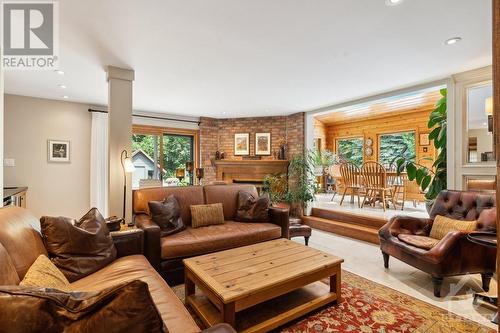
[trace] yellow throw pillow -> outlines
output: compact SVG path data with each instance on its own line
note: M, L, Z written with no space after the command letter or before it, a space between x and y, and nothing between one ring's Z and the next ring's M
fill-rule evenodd
M445 237L449 232L456 231L473 231L477 229L477 221L473 220L474 221L456 220L443 216L437 215L434 220L429 237L437 239L441 239Z
M224 224L224 218L223 207L222 203L214 203L216 204L198 205L190 205L191 215L191 224L194 229L199 227L220 224Z
M52 288L64 291L68 290L70 283L59 269L44 255L40 255L31 266L27 272L23 279L20 283L20 286L28 286L35 287Z

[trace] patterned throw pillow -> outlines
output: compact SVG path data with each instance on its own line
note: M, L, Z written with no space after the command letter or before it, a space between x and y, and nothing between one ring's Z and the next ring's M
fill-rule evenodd
M224 222L224 218L223 207L222 203L214 203L216 204L196 205L192 205L190 206L192 221L192 227L195 228L212 225L223 224Z
M175 195L171 195L162 201L149 201L148 204L152 220L160 227L161 231L161 237L173 234L181 231L185 229L185 226L182 219L180 215L180 206L177 200L174 196Z
M238 196L238 206L236 215L235 220L243 222L269 222L269 211L270 201L268 193L266 193L256 199L252 194L245 191L239 191Z
M456 220L443 216L437 215L434 220L429 237L437 239L441 239L445 237L449 232L458 231L462 231L469 232L477 230L477 221L473 220L474 221Z
M33 287L52 288L65 291L67 290L70 284L64 275L45 255L40 255L31 266L22 280L19 285L29 287Z

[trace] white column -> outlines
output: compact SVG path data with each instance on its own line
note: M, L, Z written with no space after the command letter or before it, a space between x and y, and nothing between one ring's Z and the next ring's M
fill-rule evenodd
M108 94L109 128L108 136L109 154L108 177L109 187L108 203L109 215L115 215L121 217L124 203L123 201L124 181L123 171L120 158L121 152L125 149L131 156L132 128L132 98L134 74L133 70L108 66L107 72L108 86ZM125 205L126 209L125 218L127 223L131 222L132 212L132 204L131 175L127 175L126 183L127 187Z
M0 204L0 207L3 206L3 182L4 174L3 170L4 148L4 79L3 56L3 48L0 52L0 193L2 200Z

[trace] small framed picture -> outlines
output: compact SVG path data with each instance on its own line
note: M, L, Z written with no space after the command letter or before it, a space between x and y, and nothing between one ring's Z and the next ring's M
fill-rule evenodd
M249 155L249 149L250 151L249 144L249 133L236 133L234 139L234 155L239 156L245 155Z
M429 137L429 133L420 133L419 136L419 144L423 146L428 146L430 144Z
M271 155L271 133L255 133L255 155Z
M48 140L48 162L70 163L70 141L64 140Z

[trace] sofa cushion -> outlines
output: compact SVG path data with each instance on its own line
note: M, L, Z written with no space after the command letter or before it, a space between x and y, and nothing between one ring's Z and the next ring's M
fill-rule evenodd
M19 284L20 280L15 268L9 255L6 250L0 242L0 285L15 285Z
M144 256L140 255L134 255L117 259L109 265L98 271L77 281L73 282L70 286L70 290L81 291L98 291L115 285L120 283L137 279L147 283L150 293L157 308L169 332L174 333L176 332L189 333L199 332L200 330L182 303L162 278L150 264Z
M138 214L142 213L150 215L150 212L148 204L149 201L162 201L170 195L174 195L180 205L181 217L185 225L191 225L190 205L204 204L203 186L190 186L188 187L164 187L140 189L133 191L133 210L134 214Z
M429 237L437 239L441 239L445 237L449 232L456 231L472 231L476 230L477 226L477 221L473 221L457 220L453 219L443 216L437 215L434 220L432 226Z
M52 288L60 290L65 290L69 287L69 282L61 271L44 255L40 255L35 261L28 271L23 279L20 283L21 286L33 287Z
M238 204L238 192L243 191L250 193L255 197L259 197L255 186L252 185L240 184L237 185L210 185L204 186L205 200L207 204L218 203L222 203L224 210L224 216L226 220L233 220L236 215Z
M180 215L180 208L179 204L177 200L174 195L169 195L165 200L161 201L150 201L148 204L151 213L151 217L154 222L161 228L161 236L165 236L176 233L185 229L185 225Z
M91 332L96 333L119 332L156 333L165 332L163 322L148 291L147 283L137 280L114 286L99 292L66 292L55 289L13 286L0 287L0 307L2 311L0 318L0 327L4 328L11 332Z
M169 259L183 257L187 257L209 253L232 248L249 245L282 237L281 236L281 228L275 224L267 223L248 223L231 221L227 221L223 224L219 225L214 225L202 228L193 228L189 227L185 230L179 233L169 236L161 238L161 255L162 259Z
M97 209L93 208L78 221L70 218L62 217L50 217L44 216L40 220L44 242L52 261L71 282L90 274L106 266L116 258L117 252L104 219Z
M0 242L3 246L10 257L12 263L16 270L19 279L22 279L32 264L41 254L48 255L43 243L40 233L40 224L38 219L25 209L13 206L0 209Z
M414 246L419 248L428 250L435 246L439 241L439 239L435 239L430 237L416 235L406 234L398 234L398 239L406 243Z
M223 207L221 203L214 203L216 204L197 205L193 205L190 207L191 211L192 221L192 227L195 228L203 227L212 225L223 224L224 220Z

